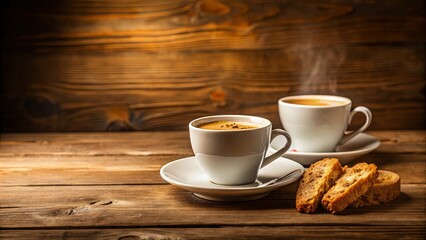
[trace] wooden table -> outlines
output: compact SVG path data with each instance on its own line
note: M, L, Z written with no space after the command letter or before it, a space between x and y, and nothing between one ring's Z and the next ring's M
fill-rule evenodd
M383 205L358 209L348 209L341 215L332 215L321 211L312 215L298 213L295 209L295 192L297 183L281 188L262 199L248 202L218 203L199 199L191 193L169 185L160 178L159 169L166 163L192 154L187 131L172 132L88 133L24 134L1 134L0 169L0 238L9 239L185 239L263 238L268 239L311 237L315 238L388 239L426 239L426 216L425 131L369 131L371 135L378 137L382 143L379 149L350 164L364 161L377 164L379 168L397 172L402 178L402 193L396 200Z

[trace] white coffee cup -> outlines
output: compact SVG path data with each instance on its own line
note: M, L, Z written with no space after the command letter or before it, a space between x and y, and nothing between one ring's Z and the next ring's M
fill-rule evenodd
M189 123L190 142L197 161L211 182L223 185L240 185L252 183L256 180L260 168L264 167L281 156L288 150L291 145L291 139L288 133L281 129L276 129L272 130L272 125L270 121L264 118L254 116L238 115L216 115L199 118L194 120ZM228 121L252 124L256 128L236 130L213 130L200 128L200 126L206 123L225 120ZM265 158L271 139L282 135L287 139L286 144L275 153Z
M372 120L372 113L367 107L359 106L351 111L352 100L344 97L325 95L299 95L297 96L290 96L279 99L278 103L280 120L285 130L291 135L293 141L293 145L296 151L305 152L333 152L336 146L345 143L368 128ZM359 129L349 132L346 131L353 117L357 113L363 113L366 118L366 122Z

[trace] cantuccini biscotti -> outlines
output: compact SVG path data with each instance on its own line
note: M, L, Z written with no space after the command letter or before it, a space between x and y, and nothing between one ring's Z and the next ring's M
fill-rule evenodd
M390 171L378 170L378 176L369 190L349 206L355 208L359 207L368 206L378 205L381 203L385 203L390 201L394 199L399 196L400 192L400 179L399 175Z
M299 184L298 190L296 196L296 208L299 212L312 213L316 210L324 194L333 186L335 182L342 173L342 168L340 164L338 159L332 158L326 158L311 165L308 170L306 170Z
M334 214L342 211L352 203L356 201L360 197L368 191L368 190L373 184L378 175L377 165L372 164L362 163L358 163L352 167L345 170L341 177L337 180L335 185L325 194L321 201L324 208L328 211Z

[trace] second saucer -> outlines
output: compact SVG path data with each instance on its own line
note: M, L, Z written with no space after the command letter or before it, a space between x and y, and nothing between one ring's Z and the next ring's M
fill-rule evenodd
M291 159L305 166L308 166L317 161L327 157L330 158L338 158L341 164L343 165L347 164L353 160L373 151L380 146L380 141L376 137L369 135L365 133L361 133L346 143L337 147L335 152L301 152L291 147L289 151L284 154L283 157ZM283 145L285 140L278 137L272 141L269 149L269 153L276 152L275 148L276 149Z

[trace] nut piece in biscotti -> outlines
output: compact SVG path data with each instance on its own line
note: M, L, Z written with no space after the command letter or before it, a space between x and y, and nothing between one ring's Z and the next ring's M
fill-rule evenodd
M400 192L400 178L398 174L388 171L382 170L378 170L378 176L369 190L358 199L349 206L352 207L358 207L378 205L381 203L385 203L390 201L394 199L399 196Z
M322 204L325 209L333 214L338 213L342 211L348 206L352 203L356 201L359 197L366 193L373 184L378 175L377 166L373 164L369 164L365 163L359 163L355 165L351 168L347 168L342 175L336 182L336 183L324 196L322 200Z
M332 158L326 158L311 165L308 170L306 170L299 184L298 190L296 196L296 209L300 212L310 213L314 213L321 200L324 194L333 186L335 182L342 173L342 168L340 164L338 159Z

